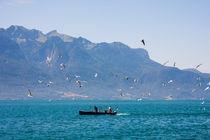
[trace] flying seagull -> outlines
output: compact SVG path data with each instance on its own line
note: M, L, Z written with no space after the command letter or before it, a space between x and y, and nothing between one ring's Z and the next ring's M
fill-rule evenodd
M28 97L33 97L33 95L31 93L30 89L28 89Z
M203 64L200 64L196 66L196 69L202 65Z
M80 76L79 75L75 75L74 74L75 78L80 78Z
M209 86L205 88L204 91L207 91L209 88Z
M98 73L95 73L94 77L96 78L98 75Z
M197 86L201 87L202 84L200 83L198 83Z
M145 47L145 43L144 39L142 40L141 41Z
M168 83L169 84L173 82L173 80L169 80Z
M136 83L139 81L136 79L133 80L135 84Z
M196 90L197 89L192 89L192 92L195 92Z
M122 89L120 88L118 89L116 90L118 91L122 91Z
M60 54L59 53L58 58L62 58L62 55Z
M49 57L47 57L46 62L48 65L48 66L52 66L53 65L49 62L53 59Z
M38 83L42 84L44 82L42 80L38 80Z
M162 87L163 85L165 88L166 84L167 83L162 83Z
M163 63L163 67L164 66L170 61L165 61L167 62Z
M66 77L66 80L69 81L71 80L70 77Z
M87 83L87 81L83 81L77 80L76 83L78 83L80 88L84 85L81 84L81 82Z
M63 68L67 67L64 65L66 64L61 63L60 66L63 66Z
M174 62L173 66L176 67L176 62Z
M142 101L142 98L138 98L137 101Z

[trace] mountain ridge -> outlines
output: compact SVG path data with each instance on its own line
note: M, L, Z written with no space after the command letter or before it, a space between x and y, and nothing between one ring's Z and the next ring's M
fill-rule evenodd
M27 29L22 26L12 26L6 29L0 29L0 49L6 49L12 46L12 41L18 49L16 50L12 49L6 52L1 50L0 54L0 58L2 58L0 62L1 71L0 72L1 76L0 81L1 87L0 94L2 99L28 99L26 88L30 88L33 93L34 90L34 99L47 99L51 98L56 99L63 99L68 91L82 96L71 97L67 97L71 99L79 98L89 96L84 99L135 99L139 98L150 99L166 99L164 98L172 94L174 99L198 99L204 96L203 91L210 80L209 74L200 74L181 70L177 68L164 66L150 59L148 52L143 48L134 49L120 42L116 42L108 43L104 42L100 43L94 43L82 37L75 38L64 34L60 34L55 30L45 34L38 30L33 29L31 30ZM87 83L82 83L83 87L79 87L77 82L78 80L83 81L87 81ZM43 84L38 83L37 80L44 80ZM50 81L54 82L50 86L46 86ZM200 87L196 86L199 82L203 83ZM196 93L190 91L195 88L197 89ZM50 65L47 64L47 58L50 59ZM150 92L151 96L144 96L144 94L148 94ZM168 86L161 86L164 82ZM80 78L76 78L75 74L80 76ZM65 63L65 68L60 65ZM167 83L172 79L173 83ZM17 54L17 59L13 58ZM195 79L201 77L199 81ZM97 73L98 77L93 76ZM210 97L207 93L206 98ZM21 61L17 60L22 57ZM24 88L20 87L24 84ZM121 92L117 90L121 88ZM69 77L70 80L65 80ZM135 79L139 82L134 82Z

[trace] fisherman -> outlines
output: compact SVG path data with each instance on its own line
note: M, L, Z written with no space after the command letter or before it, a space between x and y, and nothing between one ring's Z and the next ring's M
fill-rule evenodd
M113 112L112 111L111 105L108 110L109 110L109 113Z
M94 107L94 111L97 112L98 112L98 109L95 105Z

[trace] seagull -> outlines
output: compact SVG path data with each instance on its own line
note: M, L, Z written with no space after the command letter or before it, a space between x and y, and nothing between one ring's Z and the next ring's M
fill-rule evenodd
M202 101L201 104L204 104L206 102Z
M77 80L76 83L78 83L80 88L84 85L81 84L81 82L83 82L87 83L87 81L83 81Z
M165 61L167 62L163 63L163 67L164 66L170 61Z
M135 84L136 83L139 81L136 79L133 80Z
M173 96L171 95L170 95L166 97L166 100L173 100Z
M68 81L71 80L70 77L66 77L67 82Z
M33 97L33 95L31 93L30 89L28 89L28 97Z
M76 83L81 84L80 80L77 80Z
M174 62L173 66L176 67L176 62Z
M203 84L199 83L196 85L201 87L201 85Z
M145 43L144 39L142 40L141 41L145 47Z
M64 65L66 64L61 63L60 66L63 66L63 68L67 67Z
M83 85L81 84L79 85L80 89Z
M169 80L168 83L169 84L173 82L173 80Z
M207 91L209 88L209 86L205 88L204 91Z
M48 82L46 86L49 87L50 85Z
M98 75L98 73L95 73L94 77L96 78Z
M50 84L53 84L53 82L51 81L47 82Z
M62 55L60 54L59 53L58 58L62 58Z
M208 82L207 85L210 85L210 82Z
M131 86L130 89L133 89L135 87Z
M137 99L137 101L142 101L142 98L138 98L140 99Z
M162 87L163 85L165 88L166 84L167 83L162 83Z
M76 83L78 83L80 88L82 87L82 85L79 79L78 81L77 79Z
M38 84L39 82L40 84L44 82L42 80L38 80Z
M195 92L196 90L197 89L192 89L192 92Z
M60 68L60 71L63 71L64 69L65 68Z
M49 62L53 59L49 57L47 57L46 62L47 63L49 67L53 65Z
M148 96L151 96L151 93L149 91Z
M116 90L118 91L122 91L122 89L120 88L118 89Z
M200 64L196 66L196 69L202 65L203 64Z
M80 78L80 76L79 75L75 75L74 74L75 78Z
M128 80L128 76L125 76L125 79Z

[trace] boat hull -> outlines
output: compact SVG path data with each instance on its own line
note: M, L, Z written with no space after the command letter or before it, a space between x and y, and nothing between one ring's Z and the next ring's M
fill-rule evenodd
M116 112L109 113L103 112L93 112L83 111L79 111L79 115L115 115L118 113Z

